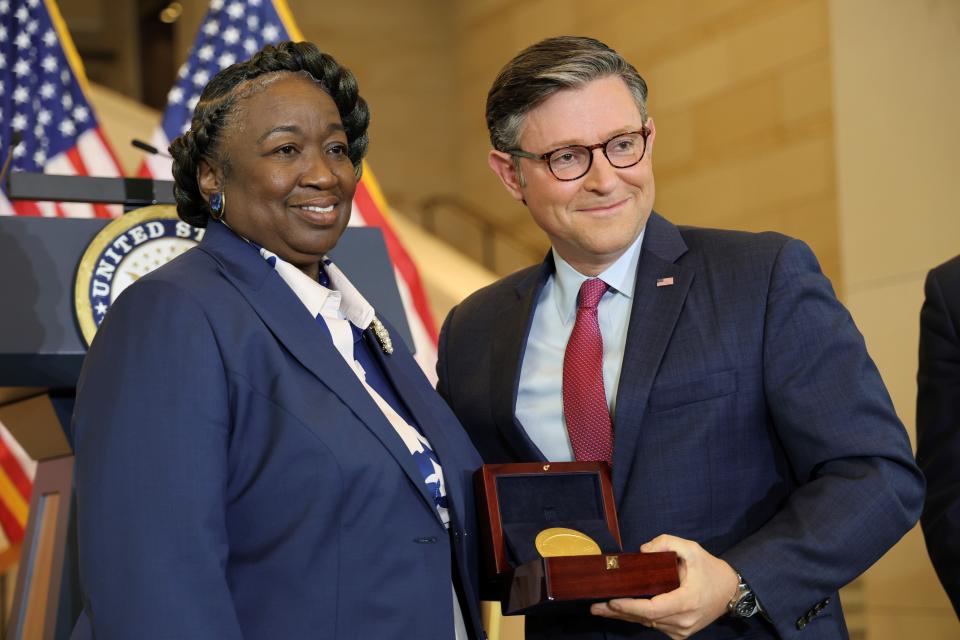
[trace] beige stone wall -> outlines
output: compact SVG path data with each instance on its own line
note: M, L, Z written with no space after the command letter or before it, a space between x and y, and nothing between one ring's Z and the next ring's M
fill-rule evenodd
M930 268L960 252L960 200L955 183L960 171L960 134L956 106L960 101L960 4L952 0L923 0L907 3L896 0L830 0L830 15L833 62L841 268L846 288L846 301L888 386L897 409L913 438L915 417L918 323L925 274ZM935 578L918 527L863 577L863 624L869 640L893 640L903 638L960 639L960 624Z

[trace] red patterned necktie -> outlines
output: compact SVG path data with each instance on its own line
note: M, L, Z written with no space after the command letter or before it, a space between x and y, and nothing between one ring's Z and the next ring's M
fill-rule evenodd
M585 280L580 288L576 321L567 345L564 359L562 389L564 416L576 460L612 462L613 440L612 424L606 400L603 379L603 342L598 322L597 305L609 286L601 280L594 278Z

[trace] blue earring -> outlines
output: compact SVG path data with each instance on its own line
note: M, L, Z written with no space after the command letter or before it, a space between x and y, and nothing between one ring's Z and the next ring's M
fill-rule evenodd
M225 198L225 194L222 192L216 192L210 196L209 205L211 213L211 217L215 220L220 220L224 218Z

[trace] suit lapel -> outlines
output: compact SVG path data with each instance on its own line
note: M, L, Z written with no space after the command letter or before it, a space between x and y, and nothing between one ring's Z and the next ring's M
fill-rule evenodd
M424 392L431 387L413 358L404 351L397 350L392 354L386 354L377 346L373 351L386 376L394 386L398 396L405 404L423 435L428 439L442 466L445 460L454 465L454 452L448 445L448 440L444 432L444 423L430 407ZM444 473L447 496L462 495L461 479L457 473ZM435 511L433 496L429 493L421 475L418 475L420 491ZM366 333L371 345L378 345L372 331L368 329ZM412 456L407 455L411 462L411 470L419 472L412 461ZM395 334L393 327L388 327L389 331ZM456 423L453 427L460 428Z
M282 278L243 240L220 224L210 222L201 248L216 259L223 268L224 276L231 281L274 335L303 367L309 371L334 393L380 441L403 469L435 514L436 510L432 497L428 495L423 477L409 452L392 426L360 383L331 341L325 338L322 329ZM317 428L311 423L309 428Z
M638 266L634 295L620 377L614 424L615 439L613 469L613 482L616 497L622 496L635 457L635 451L643 418L652 386L695 274L695 269L677 264L676 260L686 252L687 248L677 228L654 212L647 224Z
M516 418L515 413L523 355L537 300L553 268L552 254L548 254L543 263L524 278L514 291L515 296L511 298L502 310L498 326L493 338L490 378L490 395L491 409L496 426L514 451L517 461L545 460L543 455L530 439Z

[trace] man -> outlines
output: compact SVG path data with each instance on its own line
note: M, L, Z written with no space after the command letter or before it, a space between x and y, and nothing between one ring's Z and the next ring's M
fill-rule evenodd
M622 599L594 605L575 616L527 616L528 638L685 637L703 629L698 638L846 638L837 590L871 565L916 522L922 505L923 479L913 461L908 439L858 332L806 245L783 236L677 227L655 213L652 165L657 128L646 112L646 85L633 67L605 45L589 38L557 37L533 45L504 66L489 92L486 113L493 147L488 162L511 196L524 202L553 245L545 261L476 292L451 312L440 335L439 387L487 462L588 459L610 459L624 550L676 551L681 559L681 588L651 599Z
M960 255L929 271L925 285L925 300L921 313L917 413L917 460L927 480L928 490L921 522L931 560L956 612L960 617Z

